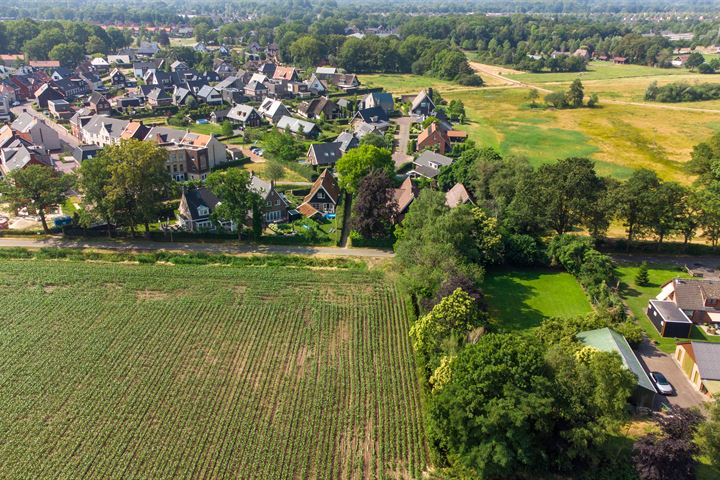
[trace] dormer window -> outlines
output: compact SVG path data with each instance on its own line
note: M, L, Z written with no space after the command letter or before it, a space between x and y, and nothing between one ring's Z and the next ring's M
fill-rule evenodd
M322 192L318 192L317 197L319 199L324 199L325 197L324 198L324 193Z
M201 217L208 216L210 212L209 213L209 209L205 206L199 206L197 209L198 215Z

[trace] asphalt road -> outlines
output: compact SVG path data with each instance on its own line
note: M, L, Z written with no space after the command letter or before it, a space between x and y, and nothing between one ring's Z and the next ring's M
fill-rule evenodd
M22 238L6 238L0 238L0 248L16 247L33 248L51 247L72 248L88 248L127 251L151 251L156 250L196 252L240 254L278 254L377 258L390 258L394 256L393 251L368 248L350 248L283 245L234 245L230 243L165 242L158 242L143 240L124 241L100 240L70 240L52 237L40 239Z

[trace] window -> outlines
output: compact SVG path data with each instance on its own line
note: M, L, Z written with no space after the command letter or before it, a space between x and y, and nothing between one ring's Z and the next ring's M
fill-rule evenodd
M197 209L198 215L202 217L205 216L209 215L209 209L205 206L199 206Z
M324 199L325 197L323 192L318 192L317 194L317 198L320 199Z
M280 206L281 204L281 202L278 198L275 202L276 207L277 206Z

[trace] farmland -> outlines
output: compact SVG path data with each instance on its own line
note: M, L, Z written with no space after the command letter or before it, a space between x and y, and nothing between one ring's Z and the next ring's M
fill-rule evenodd
M0 476L7 478L111 477L156 478L419 478L428 461L421 419L419 392L408 334L409 321L402 297L379 273L360 269L302 268L277 266L234 267L211 265L140 265L41 260L6 260L0 263L0 289L6 302L0 316L0 344L4 352L0 367L0 433Z

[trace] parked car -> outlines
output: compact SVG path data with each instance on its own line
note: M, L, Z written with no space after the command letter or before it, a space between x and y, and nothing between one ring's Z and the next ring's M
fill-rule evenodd
M662 373L656 371L652 371L651 375L656 385L659 392L664 395L672 395L674 391L673 387Z

